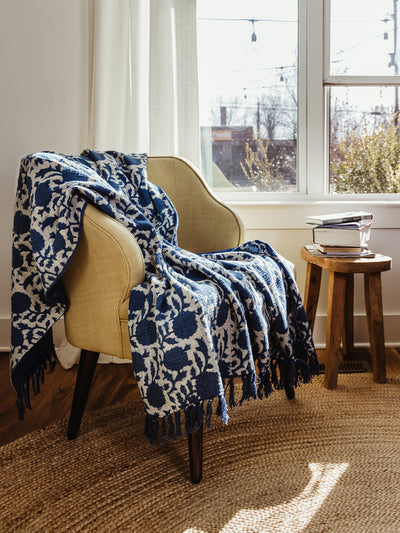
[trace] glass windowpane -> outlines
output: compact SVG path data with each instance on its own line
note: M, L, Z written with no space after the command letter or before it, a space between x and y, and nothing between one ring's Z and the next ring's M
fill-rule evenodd
M331 0L331 18L330 75L399 75L399 64L400 58L397 48L399 18L397 12L398 0Z
M259 0L198 0L198 47L202 170L214 190L231 191L238 190L297 191L296 176L297 144L297 67L298 15L297 0L281 0L277 2L267 2Z
M330 192L340 194L353 193L357 194L368 193L400 193L400 132L398 118L398 109L399 87L330 87Z

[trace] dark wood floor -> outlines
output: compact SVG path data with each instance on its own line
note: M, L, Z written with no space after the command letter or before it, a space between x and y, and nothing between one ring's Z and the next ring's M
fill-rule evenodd
M24 421L19 421L16 405L16 395L10 383L8 355L1 352L0 357L0 446L36 429L42 428L69 414L71 406L77 371L77 366L65 371L58 363L51 374L47 372L39 394L31 398L32 410L27 410ZM140 398L139 392L133 376L132 366L128 364L102 364L97 367L91 388L86 409L93 410L120 402L127 402Z
M77 366L68 371L57 365L53 373L46 376L39 395L32 398L32 411L28 410L24 421L19 421L15 405L16 397L10 383L8 355L0 352L0 445L10 442L32 431L46 426L68 415L71 405L77 369ZM120 402L127 402L140 398L136 383L133 377L133 372L130 364L104 364L97 367L87 405L87 410L93 410ZM387 375L400 375L400 349L386 349L386 361ZM369 354L367 350L357 350L353 356L354 360L369 360ZM318 350L318 358L322 363L324 359L324 350Z

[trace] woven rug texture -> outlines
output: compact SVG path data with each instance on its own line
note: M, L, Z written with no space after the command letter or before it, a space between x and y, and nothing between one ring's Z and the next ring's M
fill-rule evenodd
M231 410L229 425L223 426L216 418L204 437L203 481L195 486L189 480L187 446L187 438L151 447L143 437L143 409L140 403L121 404L84 415L79 437L74 442L67 439L67 418L45 429L36 431L0 448L0 532L157 532L195 533L320 532L387 533L400 531L400 381L392 380L385 384L374 384L371 374L339 375L339 388L330 392L323 387L323 376L296 389L296 399L288 402L284 392L275 392L266 400L250 402Z

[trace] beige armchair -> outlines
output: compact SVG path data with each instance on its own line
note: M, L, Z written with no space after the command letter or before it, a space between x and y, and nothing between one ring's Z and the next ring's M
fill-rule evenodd
M71 344L81 349L79 368L69 423L68 436L71 440L77 437L89 390L100 352L125 359L131 359L128 325L128 306L131 289L144 280L145 273L142 253L135 239L126 228L89 204L85 212L81 240L67 270L63 276L63 283L70 304L65 315L66 336ZM237 215L214 196L196 169L183 159L172 157L148 157L148 179L162 188L172 201L179 215L178 243L183 248L197 253L235 247L242 242L244 235L243 226ZM200 481L202 473L202 427L196 433L189 435L189 450L191 478L194 483Z

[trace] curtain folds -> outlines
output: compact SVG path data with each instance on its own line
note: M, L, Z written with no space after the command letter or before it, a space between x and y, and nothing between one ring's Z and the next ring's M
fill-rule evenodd
M196 0L119 0L115 3L108 0L91 0L90 9L90 38L91 76L89 131L89 146L97 150L113 149L128 152L147 152L153 155L178 155L189 159L196 165L200 167L196 21Z
M115 150L125 152L144 152L153 155L174 155L186 158L200 168L200 149L198 96L196 18L196 0L89 0L89 55L90 67L88 147L97 150ZM69 368L79 361L79 350L70 345L66 340L63 324L53 329L58 359L64 368ZM122 362L117 358L101 354L99 362Z

